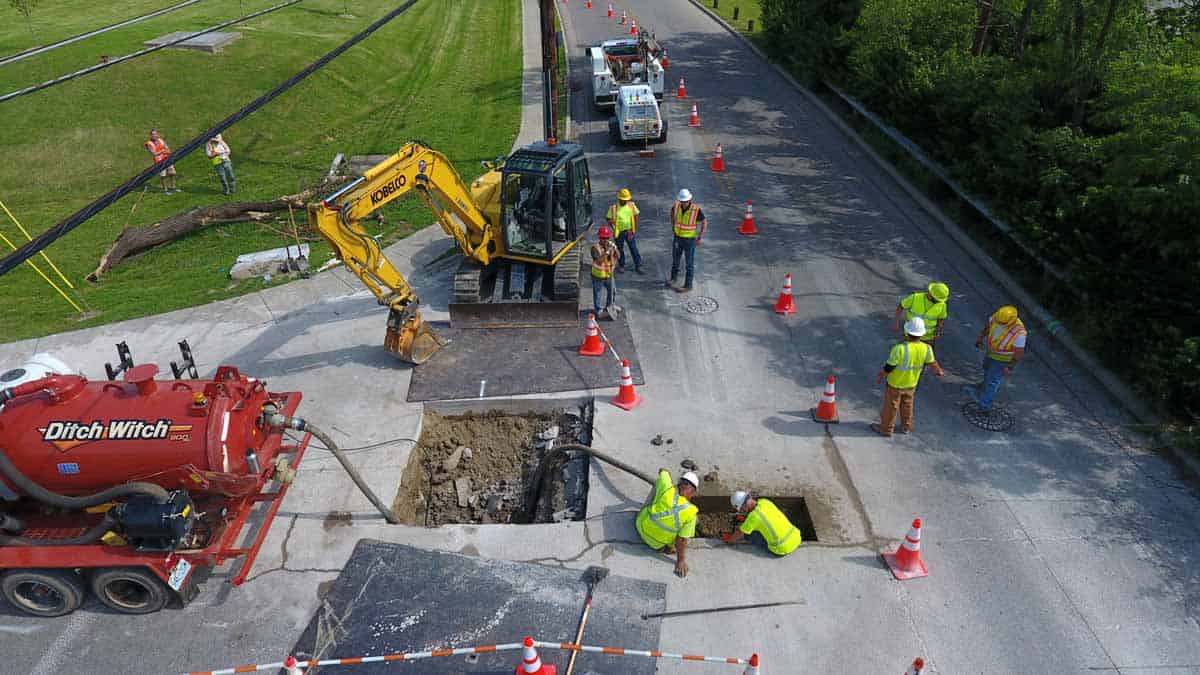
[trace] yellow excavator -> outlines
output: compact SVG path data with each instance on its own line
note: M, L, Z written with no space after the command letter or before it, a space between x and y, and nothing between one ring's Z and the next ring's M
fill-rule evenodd
M384 346L388 352L413 365L423 363L447 342L420 317L418 296L360 223L375 210L416 190L463 255L455 275L449 322L453 328L496 328L578 324L580 242L592 224L591 188L586 158L580 145L549 140L522 147L467 186L444 155L418 141L413 141L339 190L308 206L308 220L332 246L335 254L390 310Z

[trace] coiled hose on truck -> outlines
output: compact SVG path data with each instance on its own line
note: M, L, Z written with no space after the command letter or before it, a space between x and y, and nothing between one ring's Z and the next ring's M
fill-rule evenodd
M549 469L555 464L569 459L569 451L583 452L600 461L604 462L633 475L651 485L655 484L655 479L648 474L602 452L581 444L573 443L566 443L561 445L557 445L542 458L534 474L532 484L534 491L532 498L527 501L526 514L527 522L534 522L536 515L536 510L543 491L543 482L549 474Z

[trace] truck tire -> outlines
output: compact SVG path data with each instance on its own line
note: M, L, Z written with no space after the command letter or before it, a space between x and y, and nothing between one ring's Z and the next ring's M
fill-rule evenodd
M609 120L609 138L612 145L617 146L622 145L622 140L620 134L619 125L615 117Z
M662 120L662 127L660 135L654 142L656 144L665 144L667 140L668 134L668 120L664 117Z
M85 585L80 575L70 569L16 569L4 573L0 580L0 589L8 602L25 613L45 618L61 616L71 613L81 605L86 593Z
M167 605L171 598L171 592L158 577L145 568L139 567L98 568L90 576L90 582L93 593L103 604L117 612L128 614L147 614L159 611Z

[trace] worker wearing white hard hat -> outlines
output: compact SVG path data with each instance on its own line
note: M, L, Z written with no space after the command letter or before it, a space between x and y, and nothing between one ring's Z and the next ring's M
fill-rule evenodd
M750 534L759 533L770 551L779 556L788 555L800 546L802 537L799 529L795 527L775 504L768 499L755 497L747 491L738 490L731 495L731 504L737 511L741 525L737 531L721 535L726 544L734 544Z
M939 377L944 377L944 372L935 359L932 345L920 340L927 333L924 321L919 317L915 317L904 323L905 341L895 345L891 349L887 360L878 373L877 384L886 380L885 393L879 422L871 424L871 429L885 437L892 437L898 410L902 434L912 433L913 425L914 394L922 372L927 366Z
M673 485L671 475L666 469L660 468L651 501L640 510L635 521L636 528L645 543L653 549L676 554L675 574L680 577L687 576L686 549L688 539L694 538L699 510L690 500L695 494L699 486L699 479L693 471L687 471L681 476L677 484Z
M696 246L700 245L707 229L707 221L700 207L694 204L691 192L685 188L677 192L677 198L670 211L670 218L673 228L672 263L670 276L665 285L680 293L687 293L692 289L694 280ZM685 259L686 271L684 286L675 286L679 270L681 257Z

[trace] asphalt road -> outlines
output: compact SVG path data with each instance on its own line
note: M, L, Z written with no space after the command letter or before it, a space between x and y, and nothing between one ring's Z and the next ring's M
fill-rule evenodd
M670 46L672 84L683 75L704 127L687 128L688 107L668 99L671 136L653 160L608 144L605 116L586 105L587 81L574 93L575 132L587 148L599 206L620 187L630 186L644 213L641 247L650 275L621 275L619 289L644 366L643 405L629 413L603 403L613 390L596 391L596 444L643 468L675 467L686 455L719 475L703 492L723 495L741 486L807 498L820 538L781 561L750 548L695 542L688 579L673 578L670 561L638 543L631 520L647 489L634 479L595 464L586 522L539 526L452 526L431 530L384 525L326 454L307 459L247 584L234 590L221 583L232 571L219 569L190 607L145 618L108 615L93 602L71 617L34 621L0 605L0 644L11 672L173 672L279 660L321 606L320 594L363 537L472 555L577 568L600 563L621 576L667 583L667 611L772 601L803 601L802 605L664 619L659 644L618 646L728 655L762 654L764 672L900 672L919 654L938 673L1200 673L1200 499L1173 467L1129 432L1129 417L1099 392L1092 378L1034 336L1030 357L1001 396L1017 425L1003 435L982 431L962 419L960 386L979 375L974 333L1006 295L891 180L799 93L688 0L644 0L619 4ZM268 380L273 389L305 391L304 413L350 447L418 435L423 405L403 402L410 374L379 348L386 313L342 270L228 302L0 347L0 363L15 363L36 351L49 351L95 375L117 341L128 338L138 361L168 362L178 339L189 338L206 373L227 362ZM951 285L950 322L936 354L949 373L943 382L927 376L918 389L916 433L886 441L869 431L882 395L873 378L892 340L887 327L897 299L935 278ZM716 311L697 315L662 285L669 267L666 210L679 186L690 188L710 219L693 295L714 299ZM429 317L444 317L451 265L427 265L450 244L428 229L387 251L421 294ZM923 518L928 578L896 583L878 559L878 550L895 547L915 515ZM591 13L575 0L563 6L574 79L582 78L582 47L619 33L597 2ZM407 441L352 455L375 490L390 496L407 459ZM815 425L809 416L829 371L837 374L840 425ZM793 274L797 315L777 317L770 308L787 272ZM662 673L729 673L728 665L662 662ZM746 199L754 199L758 238L736 234ZM716 141L723 143L730 171L713 175L706 166ZM675 440L669 447L648 443L657 432Z

